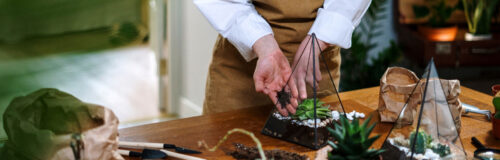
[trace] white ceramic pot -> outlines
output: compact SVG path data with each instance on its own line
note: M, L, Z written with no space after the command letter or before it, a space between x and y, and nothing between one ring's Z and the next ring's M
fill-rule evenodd
M466 33L465 34L465 40L468 41L473 41L488 40L492 39L492 34L484 34L476 35L468 32Z

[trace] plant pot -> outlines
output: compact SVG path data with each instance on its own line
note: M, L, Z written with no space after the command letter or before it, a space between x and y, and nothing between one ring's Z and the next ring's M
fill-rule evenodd
M492 34L473 34L468 32L466 33L465 34L465 40L468 41L475 41L488 40L492 39Z
M497 85L493 85L492 88L492 95L495 96L500 90L500 84L495 84Z
M456 26L446 27L436 28L424 26L418 26L418 32L428 39L434 41L451 41L455 40L456 35L458 31L458 27Z
M492 118L492 124L493 130L492 128L492 133L496 139L500 139L500 119ZM492 114L492 116L493 118L495 114Z

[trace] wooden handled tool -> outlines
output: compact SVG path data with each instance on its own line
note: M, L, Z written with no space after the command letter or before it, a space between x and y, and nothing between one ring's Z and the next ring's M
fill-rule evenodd
M190 160L205 160L205 159L192 156L182 154L174 152L169 151L164 149L161 149L159 150L167 154L168 156L177 158L181 159Z

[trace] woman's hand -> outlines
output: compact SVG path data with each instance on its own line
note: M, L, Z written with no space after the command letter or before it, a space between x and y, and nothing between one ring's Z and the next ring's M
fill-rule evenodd
M263 37L256 41L253 47L254 52L258 55L258 59L253 78L254 78L255 87L257 92L261 92L267 94L276 106L279 112L284 116L288 116L288 112L295 114L295 111L298 104L297 103L298 92L294 82L292 78L290 78L291 70L288 61L280 49L272 34L263 36ZM282 89L286 84L289 77L291 82L288 82L290 87L286 87L287 91L292 93L292 97L290 99L290 104L287 104L285 108L281 107L281 104L277 104L277 95Z
M319 81L322 79L319 64L320 64L319 57L321 52L320 48L324 50L330 45L318 39L315 39L314 46L315 53L314 57L313 57L311 48L312 44L312 40L310 35L307 35L300 45L296 53L294 58L294 62L292 68L296 68L292 76L295 82L296 88L298 88L299 93L301 101L307 98L306 83L310 85L311 87L315 84L318 89L319 87ZM313 58L315 59L315 69L316 81L314 81L313 74Z

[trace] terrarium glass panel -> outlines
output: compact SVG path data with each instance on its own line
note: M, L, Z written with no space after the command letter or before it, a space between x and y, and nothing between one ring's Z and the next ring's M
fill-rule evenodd
M330 136L326 126L333 128L333 123L345 112L341 101L338 95L337 88L332 75L328 69L328 65L325 61L326 57L324 54L320 54L319 57L319 62L317 62L313 59L311 64L306 64L310 67L316 67L315 63L319 63L322 66L321 70L328 73L327 77L322 78L329 80L331 84L328 89L329 92L333 94L328 97L329 104L326 104L320 101L317 97L316 85L311 88L313 92L309 99L304 100L300 102L294 115L282 116L275 108L270 114L262 131L263 134L301 145L313 149L318 149L326 145ZM291 96L286 86L282 91L286 93L277 94L278 101L276 105L289 103L286 98ZM315 57L313 56L320 53L311 47L311 54L306 55L303 50L299 59ZM319 46L319 45L315 36L313 33L308 43L315 46ZM292 69L292 76L297 73L293 67ZM355 116L353 111L349 116ZM297 63L301 63L300 59ZM316 77L314 77L314 81L316 81Z
M404 106L385 141L382 148L386 150L382 155L383 159L397 159L401 160L412 159L466 159L466 155L448 103L440 80L432 59L426 68L421 80L418 83L410 96L418 96L421 101L413 105L408 105L408 101Z

